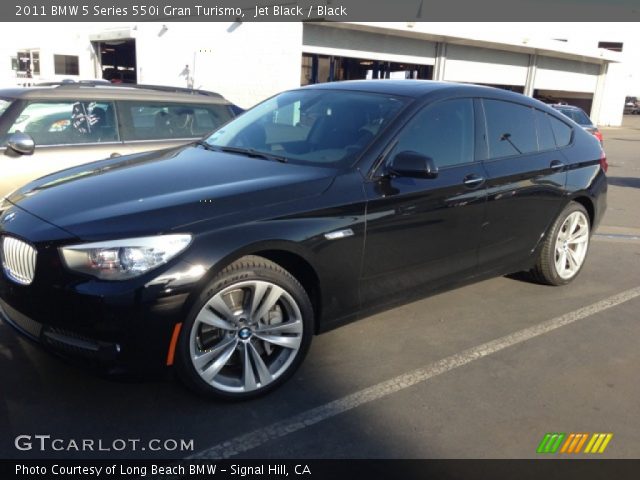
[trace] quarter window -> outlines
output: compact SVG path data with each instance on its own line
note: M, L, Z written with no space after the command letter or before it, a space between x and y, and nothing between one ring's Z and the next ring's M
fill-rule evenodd
M538 149L533 109L529 107L510 102L484 99L490 159L536 152Z
M398 145L394 148L394 152L413 151L432 158L434 162L439 168L466 163L473 161L474 141L474 124L473 105L471 99L456 99L439 102L427 107L413 118L405 127L399 137Z
M561 121L551 116L550 117L551 124L555 138L556 144L559 147L563 147L567 145L571 142L572 133L572 129L568 125Z
M19 131L29 134L34 140L37 145L56 145L113 142L118 140L113 104L109 102L79 101L64 101L66 102L38 103L30 103L20 114L9 129L8 135Z
M157 140L164 139L197 138L209 133L221 126L231 118L231 114L226 105L203 105L181 104L169 104L157 102L119 102L125 124L122 132L123 140Z

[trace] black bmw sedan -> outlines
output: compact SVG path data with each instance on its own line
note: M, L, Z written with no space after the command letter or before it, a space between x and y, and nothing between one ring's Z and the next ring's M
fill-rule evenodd
M561 113L529 97L492 88L448 83L384 80L324 84L288 91L265 101L201 140L188 146L95 162L46 176L19 189L4 200L0 208L0 316L16 330L54 352L114 371L148 372L173 367L185 384L209 396L235 399L251 397L271 390L291 376L307 354L312 336L369 313L471 280L526 270L537 281L560 286L574 280L585 263L591 235L606 209L606 160L598 141Z

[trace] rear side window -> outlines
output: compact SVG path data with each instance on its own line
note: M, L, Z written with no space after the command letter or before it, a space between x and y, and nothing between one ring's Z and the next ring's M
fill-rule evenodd
M201 137L211 132L231 119L231 114L226 105L169 104L160 102L119 102L123 119L122 140L152 140L194 138Z
M34 140L37 145L62 145L113 142L119 140L115 118L113 102L91 101L64 101L62 102L35 102L28 104L18 116L8 131L8 135L19 131L29 134Z
M568 125L561 121L551 116L549 116L557 147L563 147L567 145L571 142L572 133L572 129Z
M539 149L543 151L555 149L556 145L553 131L551 125L549 116L545 113L536 109L535 112L538 135Z
M412 151L417 152L432 158L435 164L440 168L467 163L473 161L474 143L474 122L473 105L471 99L455 99L443 101L427 107L413 118L404 128L399 137L398 145L394 148L394 152Z
M538 148L533 108L509 102L484 99L490 159L536 152Z

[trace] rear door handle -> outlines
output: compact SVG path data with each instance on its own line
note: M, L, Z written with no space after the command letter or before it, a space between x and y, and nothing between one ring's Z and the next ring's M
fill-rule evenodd
M563 168L564 168L565 164L562 161L558 160L552 160L550 164L550 168L553 170L559 170Z
M113 154L112 152L109 158L115 158L121 156L121 154L117 152L113 152Z
M469 188L475 188L481 185L485 182L485 178L474 174L470 174L466 176L465 176L463 180L464 185L468 187Z

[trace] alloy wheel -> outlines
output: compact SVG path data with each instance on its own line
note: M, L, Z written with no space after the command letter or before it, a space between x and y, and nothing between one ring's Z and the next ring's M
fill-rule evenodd
M269 281L253 280L233 284L214 294L205 304L196 317L190 333L190 358L196 371L204 381L216 389L228 393L248 393L262 389L280 377L294 361L301 347L304 327L300 308L292 296L283 288Z
M575 211L566 217L558 233L555 244L555 266L557 274L564 280L570 279L578 273L585 259L588 247L589 239L589 221L583 212L579 211Z

